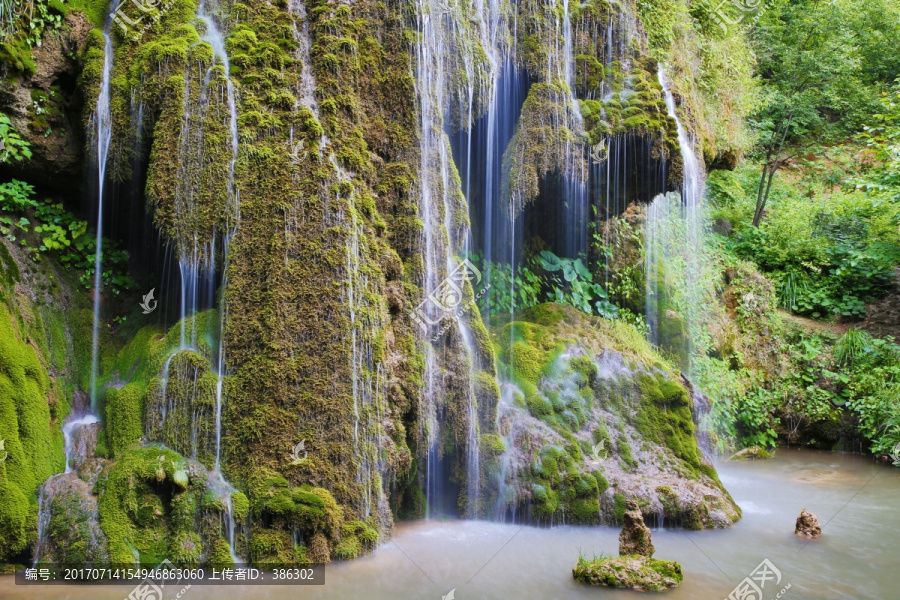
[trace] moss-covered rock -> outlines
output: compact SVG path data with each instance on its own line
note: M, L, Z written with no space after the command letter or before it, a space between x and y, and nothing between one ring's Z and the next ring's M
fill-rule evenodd
M584 315L569 306L543 305L520 315L497 331L498 339L515 341L500 357L503 376L526 397L524 408L512 402L503 406L501 431L508 449L504 459L518 468L506 469L514 475L501 485L501 496L509 506L537 521L553 521L565 515L567 523L623 523L627 501L636 501L645 515L656 515L672 525L691 528L727 526L740 517L739 510L722 486L712 466L702 459L695 437L691 399L678 371L656 352L639 333L623 323ZM666 492L655 492L663 485Z
M678 586L683 579L682 566L676 562L655 559L639 555L627 555L613 558L599 558L592 560L581 557L573 570L573 578L581 583L639 590L660 591Z

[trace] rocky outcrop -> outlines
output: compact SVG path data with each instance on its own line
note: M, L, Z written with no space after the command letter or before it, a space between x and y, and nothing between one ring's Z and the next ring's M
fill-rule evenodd
M0 175L25 180L55 194L68 198L78 199L83 170L84 128L81 122L84 101L82 92L77 84L81 71L80 56L85 46L91 25L81 12L72 12L66 17L64 27L57 32L43 36L42 45L32 48L35 69L34 73L3 72L0 81L0 111L9 116L15 129L31 145L32 159L23 163L1 165ZM10 69L6 64L1 69Z
M635 501L629 500L626 505L626 511L624 515L625 524L619 535L619 554L623 556L630 555L638 555L652 557L655 550L652 541L651 531L644 523L640 509Z
M816 515L804 508L796 520L795 531L796 535L813 538L820 537L822 532L822 528Z
M533 521L593 524L623 524L628 500L635 501L644 518L651 518L657 523L692 529L726 527L740 518L740 511L718 479L717 473L698 448L690 395L676 370L657 354L640 335L632 335L623 324L585 315L568 307L547 304L532 309L496 333L501 340L515 339L511 349L502 355L501 377L509 380L503 386L499 432L502 437L501 480L495 517L527 513Z

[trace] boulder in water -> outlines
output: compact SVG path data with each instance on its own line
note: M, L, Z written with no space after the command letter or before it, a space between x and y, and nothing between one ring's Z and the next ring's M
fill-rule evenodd
M798 535L812 538L821 536L821 526L816 515L804 508L796 521L795 530L795 534Z
M655 550L651 538L651 531L644 523L641 511L637 503L633 500L627 500L626 511L624 515L624 526L619 535L619 554L623 556L636 555L651 557Z
M750 446L752 447L745 448L731 455L728 460L737 460L760 459L768 459L773 457L773 455L760 446Z
M678 586L683 579L682 567L678 562L661 560L639 555L632 555L612 558L602 558L591 560L581 557L573 570L573 576L576 581L588 584L639 590L659 591Z

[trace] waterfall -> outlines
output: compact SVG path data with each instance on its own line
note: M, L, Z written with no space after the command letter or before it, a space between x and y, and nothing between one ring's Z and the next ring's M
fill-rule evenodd
M701 308L700 279L703 228L701 222L703 193L705 182L704 171L694 151L694 145L677 114L675 102L668 77L661 64L657 74L664 93L668 115L675 121L683 168L683 174L680 194L663 194L656 196L647 209L645 228L646 315L652 342L664 345L683 354L683 369L689 373L691 345L691 327L697 322ZM684 290L684 298L670 298L667 282L676 282L678 288Z
M103 200L108 153L111 139L110 83L113 57L113 49L110 31L114 9L107 15L103 32L105 42L103 68L100 89L93 115L93 141L95 145L98 177L96 242L94 266L94 284L90 397L90 411L96 411L98 402L99 357L100 337L100 322L102 271Z
M213 50L214 61L207 73L204 85L204 95L207 90L212 71L217 61L222 65L225 79L229 117L230 146L231 152L227 175L227 197L222 252L223 258L221 296L219 300L219 320L218 343L215 366L217 379L216 390L215 437L215 462L212 474L219 479L226 493L226 516L225 523L232 559L236 562L240 562L234 547L234 536L235 526L231 496L233 489L220 471L221 441L221 416L223 400L223 385L225 374L225 361L224 326L227 315L227 307L225 292L227 283L228 252L231 239L239 223L239 193L234 184L234 173L238 152L237 114L234 87L230 77L230 65L224 42L224 38L211 15L206 12L205 0L201 0L198 9L198 17L206 24L206 33L203 39L210 44ZM210 256L215 257L214 251Z
M100 420L96 415L88 414L81 417L66 421L62 428L64 439L64 450L66 462L65 474L71 472L78 466L75 462L73 457L76 449L75 436L75 430L82 426L98 423Z
M460 271L457 256L468 253L469 222L458 215L468 215L467 201L459 179L446 129L454 125L469 130L475 115L486 104L491 103L500 65L499 53L496 49L503 17L500 3L475 2L472 6L453 5L437 0L417 0L416 24L419 38L416 48L416 85L420 130L420 190L419 217L423 224L423 321L442 328L442 332L425 331L419 341L424 345L425 370L420 409L420 429L426 445L426 516L430 517L436 510L449 509L447 491L443 487L448 468L441 430L446 425L451 386L463 396L456 402L464 406L465 435L466 511L470 516L479 513L480 463L478 415L475 381L479 369L477 348L468 318L478 318L466 281L451 282L447 277ZM456 88L451 87L454 73L466 84ZM460 22L477 29L477 36L470 36ZM444 332L444 320L454 327ZM460 285L449 293L452 282ZM470 8L476 15L465 12L464 8Z

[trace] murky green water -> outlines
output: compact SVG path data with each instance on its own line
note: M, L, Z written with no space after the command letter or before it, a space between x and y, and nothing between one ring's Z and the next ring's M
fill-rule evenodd
M766 583L762 600L770 600L789 583L791 587L781 597L786 600L817 599L892 599L900 597L897 583L900 567L900 470L861 456L781 449L774 460L719 464L720 477L743 510L744 518L730 530L693 532L654 530L655 557L682 562L686 579L680 588L665 592L665 598L722 600L766 558L781 572L780 584ZM617 528L558 527L550 529L481 522L432 522L398 523L393 540L365 558L327 566L325 586L257 587L194 586L181 597L186 600L214 600L302 598L350 600L440 599L455 588L455 599L539 599L638 598L640 593L583 586L572 581L571 569L580 553L617 553ZM25 587L15 585L11 577L0 578L0 598L122 599L132 590L130 586ZM824 537L808 542L793 536L794 520L804 507L816 513L823 525Z

